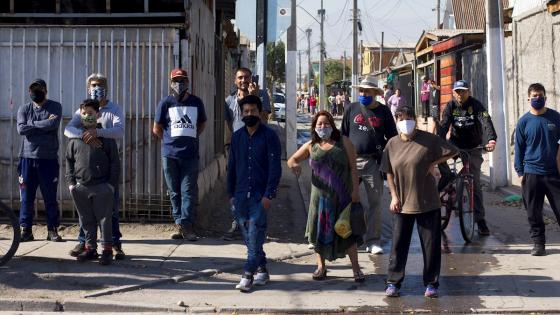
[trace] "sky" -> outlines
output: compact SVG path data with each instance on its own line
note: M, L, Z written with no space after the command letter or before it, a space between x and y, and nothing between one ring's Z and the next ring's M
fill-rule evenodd
M384 32L384 44L416 44L423 30L436 28L436 0L358 0L362 30L357 41L363 40L364 44L381 43L381 32ZM322 0L325 11L324 38L328 58L340 58L346 49L347 59L352 56L352 10L353 0ZM297 25L298 50L307 51L307 41L304 29L312 28L311 41L311 60L319 60L320 25L313 19L321 20L318 14L321 4L321 0L297 0ZM255 17L255 0L237 0L237 13L236 26L250 38L254 40ZM285 6L289 8L290 0L271 0L268 4L277 2L280 7ZM306 64L304 56L302 54L302 65ZM442 20L443 18L443 6L446 1L442 0ZM269 14L275 14L275 10ZM277 19L281 25L281 19Z

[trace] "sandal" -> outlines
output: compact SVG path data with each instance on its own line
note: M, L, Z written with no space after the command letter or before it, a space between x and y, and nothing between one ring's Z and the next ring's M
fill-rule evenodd
M319 269L319 268L315 270L312 275L312 279L317 281L324 280L327 278L327 270L326 268L322 269Z
M365 282L365 276L361 270L357 271L359 272L354 272L354 281L357 283L361 283Z

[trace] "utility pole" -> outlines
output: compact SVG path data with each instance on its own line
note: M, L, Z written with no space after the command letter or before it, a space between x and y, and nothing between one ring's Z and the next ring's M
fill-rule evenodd
M298 80L299 82L299 91L303 91L302 88L302 80L301 63L301 50L298 50L298 54L299 72Z
M256 13L257 17L256 22L256 44L257 48L256 53L256 72L259 76L259 86L266 91L267 86L266 77L266 70L267 64L266 55L267 33L267 25L268 1L264 0L256 0Z
M353 0L353 37L352 60L352 100L353 102L357 101L358 97L358 87L354 87L358 85L358 6L357 4L358 0Z
M486 48L488 99L488 110L492 118L497 134L497 141L495 150L490 155L490 184L492 189L508 185L508 181L511 177L508 140L508 125L506 121L507 113L506 105L505 86L506 81L504 67L504 44L503 13L501 0L486 0Z
M324 95L325 91L324 76L324 56L325 52L324 37L324 31L323 33L324 25L324 21L325 11L323 8L323 0L321 0L321 9L319 10L320 18L320 63L319 68L320 75L319 73L320 78L319 89L319 109L326 110L326 107Z
M441 0L437 0L436 3L437 21L436 29L440 29L441 27L441 19L440 12L441 4Z
M343 81L346 81L346 50L344 50L343 66Z
M288 157L297 151L297 131L296 96L296 64L297 42L296 5L296 0L291 0L291 23L287 31L287 43L286 47L287 51L286 60L286 69L285 73L286 77L286 94L285 109L286 117L285 121L286 139L286 153Z
M381 32L381 38L380 53L379 64L379 68L378 70L379 72L382 71L383 60L384 40L384 32Z
M307 79L308 93L310 96L311 88L311 76L312 72L311 57L310 55L311 51L310 38L312 31L310 28L306 29L306 32L308 44L307 54L308 56L308 75Z

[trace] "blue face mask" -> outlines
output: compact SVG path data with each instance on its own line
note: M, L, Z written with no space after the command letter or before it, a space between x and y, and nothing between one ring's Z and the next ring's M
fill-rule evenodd
M534 109L538 110L542 109L545 105L546 101L546 98L541 96L537 97L531 98L531 105Z
M373 101L373 96L359 96L359 101L362 105L366 106L372 103Z

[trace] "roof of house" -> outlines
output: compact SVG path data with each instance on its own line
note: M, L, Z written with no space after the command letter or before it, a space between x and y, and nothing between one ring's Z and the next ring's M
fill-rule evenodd
M472 29L485 30L485 19L486 15L485 6L486 0L451 0L455 23L455 27L458 29ZM509 8L509 0L502 0L503 8Z

